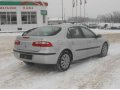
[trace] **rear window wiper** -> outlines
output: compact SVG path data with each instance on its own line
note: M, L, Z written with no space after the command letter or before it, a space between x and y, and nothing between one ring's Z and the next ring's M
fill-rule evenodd
M34 28L24 32L22 35L23 36L24 36L30 32L38 28L39 27L35 28Z

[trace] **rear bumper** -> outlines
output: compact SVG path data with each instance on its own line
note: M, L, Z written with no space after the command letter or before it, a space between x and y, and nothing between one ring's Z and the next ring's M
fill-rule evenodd
M58 57L59 55L55 53L41 53L31 52L27 52L15 50L13 50L14 52L14 56L18 59L23 61L35 63L44 64L56 64L58 59ZM20 58L20 54L23 54L32 55L32 60L24 59Z

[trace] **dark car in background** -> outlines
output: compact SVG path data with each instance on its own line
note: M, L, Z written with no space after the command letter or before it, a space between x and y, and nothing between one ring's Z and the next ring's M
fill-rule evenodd
M89 28L95 29L99 27L98 26L97 24L89 24Z

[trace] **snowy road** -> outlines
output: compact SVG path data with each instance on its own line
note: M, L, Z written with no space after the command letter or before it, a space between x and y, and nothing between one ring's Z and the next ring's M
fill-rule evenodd
M4 37L4 40L2 37L0 44L0 51L1 49L0 56L0 88L120 88L120 46L120 42L114 43L111 44L108 56L104 58L94 57L93 57L75 62L71 65L71 67L68 71L64 72L59 72L55 71L54 67L50 66L42 65L35 65L31 67L29 66L27 66L22 62L14 58L12 51L13 44L12 46L11 42L12 44L14 40L14 37L12 37L9 41L7 37Z

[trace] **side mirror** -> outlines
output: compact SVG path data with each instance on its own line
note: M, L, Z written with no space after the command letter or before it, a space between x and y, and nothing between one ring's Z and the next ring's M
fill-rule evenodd
M96 38L101 38L102 36L103 35L100 34L96 35Z

